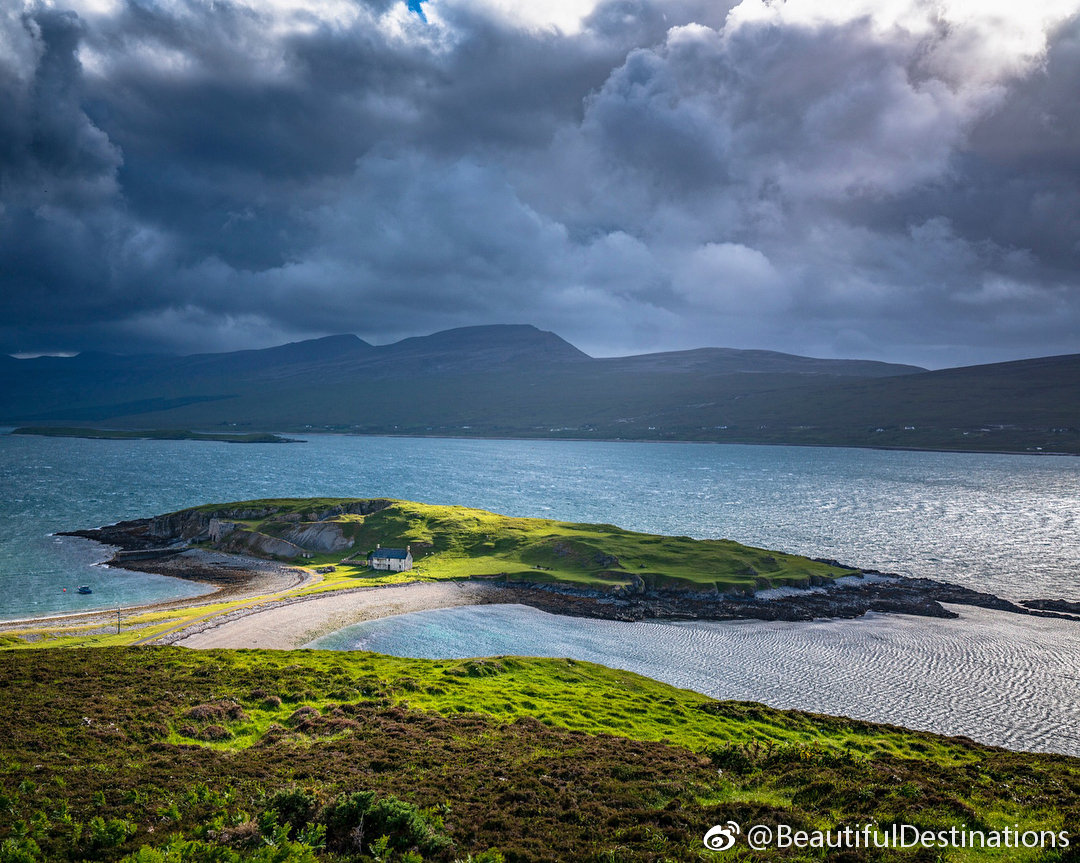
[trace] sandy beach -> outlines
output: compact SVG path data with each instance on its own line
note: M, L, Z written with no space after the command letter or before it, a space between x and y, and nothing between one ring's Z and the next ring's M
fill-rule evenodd
M293 649L353 623L423 610L506 601L505 593L485 584L466 582L418 582L339 589L313 595L295 596L294 591L318 583L322 578L303 569L251 557L200 550L193 550L163 560L131 562L131 568L145 569L214 585L214 590L204 595L122 608L125 630L133 627L127 619L141 614L197 609L234 601L240 604L224 612L211 611L167 631L135 640L134 645L176 645L198 649L229 648ZM116 609L101 610L0 622L0 632L11 629L32 640L51 631L70 627L97 628L103 633L111 632L116 623ZM148 625L135 623L135 630Z
M465 582L413 583L341 590L312 596L283 599L266 606L240 609L185 628L156 640L156 644L173 644L193 648L237 648L296 649L319 637L358 622L418 611L505 600L485 585Z

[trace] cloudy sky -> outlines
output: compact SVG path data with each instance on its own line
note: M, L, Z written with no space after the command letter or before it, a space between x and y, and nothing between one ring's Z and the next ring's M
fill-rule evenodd
M1080 351L1080 8L1076 0L743 0L426 0L73 0L0 3L0 349L10 353L232 350L346 331L379 343L461 325L506 322L550 328L595 356L714 345L908 361L933 367Z

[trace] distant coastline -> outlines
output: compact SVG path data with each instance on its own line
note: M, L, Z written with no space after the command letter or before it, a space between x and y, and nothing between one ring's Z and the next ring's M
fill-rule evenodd
M705 445L731 445L765 447L784 447L869 450L892 452L924 452L979 455L1063 456L1070 457L1080 456L1080 452L1056 451L1041 449L1003 449L955 448L928 446L911 446L850 443L824 443L747 440L720 440L712 438L683 438L587 437L509 434L454 434L449 431L427 434L417 432L320 430L307 429L303 431L286 430L296 434L333 436L446 440L538 441L600 443L698 444Z
M981 455L1058 456L1079 457L1080 452L1034 448L1022 449L963 448L943 446L889 445L848 442L839 443L741 439L721 440L713 438L587 436L470 433L454 433L451 429L429 434L412 431L407 432L296 428L286 428L279 432L217 433L169 429L107 429L72 427L33 426L15 428L9 434L108 440L190 440L238 443L304 443L304 439L284 436L288 434L302 434L307 436L394 438L445 440L536 441L604 443L697 444L868 450L903 452L926 452Z
M68 437L90 439L119 440L183 440L210 441L234 443L301 443L305 441L267 432L253 433L208 433L174 429L151 429L133 430L40 426L16 427L10 434L55 437Z

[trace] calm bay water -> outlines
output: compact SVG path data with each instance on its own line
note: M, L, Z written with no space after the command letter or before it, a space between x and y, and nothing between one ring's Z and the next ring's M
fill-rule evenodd
M929 575L1016 598L1049 597L1080 600L1080 459L810 448L552 441L502 441L314 436L301 445L249 445L185 441L106 441L0 435L0 619L155 601L199 592L197 584L92 566L106 556L94 543L50 536L55 531L89 527L210 502L274 496L386 496L480 507L508 514L611 523L639 531L717 537L912 575ZM72 593L80 582L94 585L92 597Z

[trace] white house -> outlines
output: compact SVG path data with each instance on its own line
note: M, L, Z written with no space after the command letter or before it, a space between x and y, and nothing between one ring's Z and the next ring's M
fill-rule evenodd
M368 558L369 565L372 569L398 572L411 570L413 566L413 559L411 553L411 547L407 545L405 549L383 548L378 544L375 550L369 553Z

